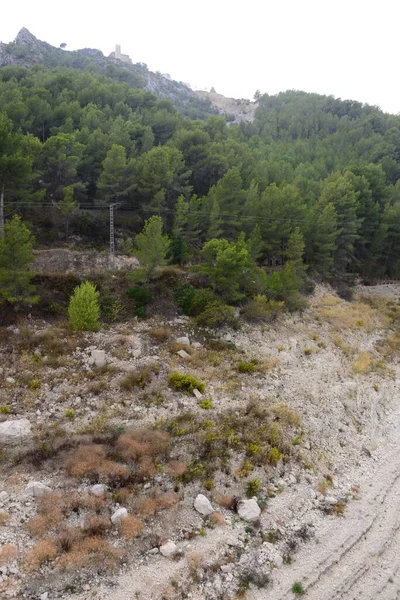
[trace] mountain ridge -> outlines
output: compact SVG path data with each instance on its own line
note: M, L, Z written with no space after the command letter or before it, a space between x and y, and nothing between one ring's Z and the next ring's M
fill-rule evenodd
M188 116L202 118L214 114L222 114L226 116L228 122L252 122L258 104L249 100L228 98L214 92L200 91L195 91L186 83L174 80L160 73L151 72L144 63L129 64L111 56L105 56L99 49L85 48L71 51L58 48L35 37L27 28L23 27L18 33L14 41L9 43L0 43L0 67L13 65L30 68L40 64L46 67L68 66L84 70L91 70L95 68L102 73L120 81L127 81L131 87L139 87L151 92L161 99L169 99L176 108Z

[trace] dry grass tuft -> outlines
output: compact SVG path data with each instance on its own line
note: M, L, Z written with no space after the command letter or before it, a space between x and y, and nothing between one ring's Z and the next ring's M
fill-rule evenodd
M64 464L67 471L71 476L79 478L87 477L92 480L97 481L102 479L114 482L123 481L129 476L129 470L127 466L117 463L106 458L106 449L102 445L90 444L86 444L79 447L70 454Z
M159 343L162 343L167 342L171 335L171 330L168 328L162 327L158 327L153 329L149 332L150 337L155 341Z
M131 391L137 387L141 389L145 388L152 380L153 374L159 372L159 369L157 365L145 365L139 369L129 372L123 377L121 379L119 383L121 389L127 391Z
M178 479L184 475L184 474L187 470L187 464L184 463L176 460L172 460L167 464L166 469L166 470L173 478Z
M3 526L7 521L9 517L9 514L5 512L1 511L0 512L0 526Z
M217 511L215 511L209 516L209 520L212 525L217 526L224 526L225 524L225 519L221 512Z
M298 426L301 424L301 417L299 413L295 410L286 405L278 405L271 408L271 409L277 420L287 425L291 425Z
M103 537L111 528L111 520L105 516L99 515L90 515L85 519L84 528L85 532L91 536Z
M127 515L121 522L120 529L122 537L128 540L133 539L137 537L142 533L143 529L143 525L140 520L135 517L131 515Z
M25 558L25 567L28 572L37 570L41 567L43 563L53 560L57 555L57 549L56 544L53 540L49 539L44 539L37 542L33 548L28 552Z
M85 567L105 570L114 569L121 556L121 551L115 548L108 541L95 537L88 537L77 541L76 545L73 545L72 550L61 556L57 566L63 569L73 569Z
M214 496L214 498L215 502L220 506L227 509L231 510L234 508L235 502L235 497L231 495L222 494L217 492Z
M357 374L363 374L369 372L372 368L373 364L373 360L371 354L365 351L361 351L357 359L352 363L351 367L353 372Z
M38 508L38 514L30 520L27 526L31 534L37 536L41 536L48 532L51 529L63 521L63 512L60 507L62 495L56 493L52 493L41 497L37 500Z
M0 547L0 565L8 562L15 559L19 557L19 552L17 547L11 544L5 544Z
M168 452L170 445L170 438L168 434L146 429L135 429L128 431L120 436L117 442L116 448L122 459L128 462L137 460L145 456L150 457L165 454Z

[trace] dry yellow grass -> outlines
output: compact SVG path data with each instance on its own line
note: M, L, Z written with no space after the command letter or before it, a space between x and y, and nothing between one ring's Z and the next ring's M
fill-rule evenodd
M5 544L0 547L0 565L12 560L18 557L19 553L17 547L11 544Z
M120 529L122 537L126 539L133 539L137 537L141 534L143 530L143 526L140 520L135 517L131 515L127 515L121 522Z
M28 572L38 570L42 564L55 558L57 554L57 550L56 545L54 541L50 539L44 539L37 542L33 548L28 552L25 558L25 567Z
M357 374L363 374L368 372L372 369L373 363L373 359L370 353L366 351L361 351L358 356L356 360L352 363L351 367L353 372Z
M362 329L367 331L371 329L376 312L370 305L361 302L351 303L343 301L339 303L320 306L317 312L319 318L326 320L337 330L350 329Z
M288 425L292 425L299 426L301 423L301 417L299 413L295 410L286 405L275 405L271 409L277 419L278 420Z
M8 513L1 511L0 514L0 526L4 525L7 521L9 517Z

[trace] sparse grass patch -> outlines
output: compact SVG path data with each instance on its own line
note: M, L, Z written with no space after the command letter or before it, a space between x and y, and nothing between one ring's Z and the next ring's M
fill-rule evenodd
M169 328L163 327L159 327L152 329L149 333L150 336L155 342L160 343L165 343L169 339L171 335L171 331Z
M253 478L246 483L246 496L250 498L256 495L259 490L260 490L261 484L260 480L257 478Z
M360 374L368 373L371 369L373 361L372 357L370 353L362 350L359 354L357 359L353 362L351 366L353 373Z
M76 415L76 410L73 408L69 408L65 410L64 416L67 418L71 420L75 419Z
M305 356L309 356L311 355L313 351L311 350L313 349L308 347L303 350L305 351L303 351Z
M154 374L159 374L159 365L154 364L152 365L146 365L134 371L127 373L120 381L120 386L122 390L128 391L132 391L136 387L142 389L148 385L151 381Z
M340 300L334 304L326 304L321 307L318 312L319 317L328 321L336 330L351 329L362 329L367 331L371 328L376 312L370 305L360 302L351 303Z
M6 405L0 405L0 414L7 415L11 413L11 409L10 406Z

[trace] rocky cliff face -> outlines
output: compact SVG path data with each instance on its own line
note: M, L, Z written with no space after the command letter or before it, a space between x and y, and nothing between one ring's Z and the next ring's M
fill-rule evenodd
M93 70L94 66L98 71L120 81L121 71L129 72L129 76L123 78L133 87L143 88L153 93L160 98L170 100L179 111L196 118L203 118L213 114L223 114L227 116L229 122L252 122L257 105L247 100L238 100L226 98L220 94L204 92L195 92L187 85L160 74L149 71L146 66L140 63L131 65L111 57L105 57L101 51L87 48L75 51L66 51L39 40L27 28L22 28L14 41L8 44L0 43L0 67L14 65L29 68L37 64L41 64L50 68L60 66L77 68L83 70Z

